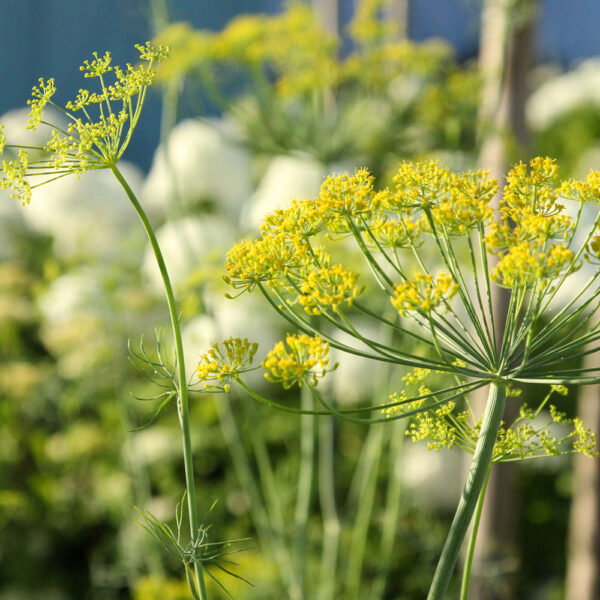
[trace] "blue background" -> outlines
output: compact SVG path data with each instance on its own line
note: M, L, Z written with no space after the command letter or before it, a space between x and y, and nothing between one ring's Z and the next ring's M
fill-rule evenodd
M82 84L77 66L94 51L111 50L116 64L135 61L138 57L132 45L153 37L151 0L0 0L0 115L10 109L24 106L32 86L40 76L55 77L58 90L57 98L62 101L73 97ZM546 0L541 3L541 13L537 35L537 59L557 61L566 66L577 59L600 54L600 0ZM479 0L411 0L409 34L411 38L421 40L436 36L445 38L454 46L461 60L476 55L478 42ZM170 21L188 21L198 28L218 30L234 15L244 12L276 12L281 4L280 0L187 0L169 0L168 4ZM147 169L158 141L160 112L159 99L155 96L146 104L144 117L126 157ZM340 13L343 23L352 14L353 0L340 0Z

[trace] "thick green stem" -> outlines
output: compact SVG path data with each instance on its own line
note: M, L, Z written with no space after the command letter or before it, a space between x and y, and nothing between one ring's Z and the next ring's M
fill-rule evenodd
M463 570L463 574L461 586L460 599L458 600L467 600L467 596L475 547L486 491L492 464L490 463L482 489L480 493L476 508L474 519L470 536L467 554L465 558L465 564Z
M150 222L146 214L129 185L115 165L112 165L111 170L127 194L141 221L152 247L163 281L175 343L178 377L178 411L182 435L187 500L191 535L194 539L199 529L196 499L190 426L188 392L181 332L174 294L162 253ZM202 563L198 560L194 565L198 595L203 600L207 598L205 587Z
M432 581L427 600L443 600L457 561L460 549L470 523L490 465L498 431L503 417L506 400L506 389L504 385L492 383L490 389L479 438L476 447L472 463L458 507Z

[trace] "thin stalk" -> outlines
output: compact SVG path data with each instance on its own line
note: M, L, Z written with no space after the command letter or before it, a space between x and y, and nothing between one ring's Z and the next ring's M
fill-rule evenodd
M498 383L491 383L480 433L472 463L462 495L431 584L427 600L443 600L457 561L460 549L473 516L479 496L483 487L491 461L493 450L503 415L506 402L506 386Z
M369 525L372 515L379 466L384 438L385 427L372 427L369 431L365 446L365 468L363 472L364 479L359 483L358 503L355 521L353 527L345 580L346 584L346 591L345 598L356 600L361 600L361 584Z
M297 539L297 555L296 559L299 579L303 598L305 594L307 555L307 527L310 511L314 472L315 438L315 420L313 416L302 414L300 418L300 461L295 513L295 527ZM311 391L304 386L301 391L301 399L302 409L310 411L315 407Z
M215 404L217 408L221 425L240 484L250 502L250 512L259 538L265 547L269 547L269 552L277 566L281 580L286 587L290 598L300 598L300 589L293 566L293 561L286 545L283 541L282 534L285 525L278 515L274 515L266 508L245 448L231 407L231 403L227 395L222 395Z
M318 419L319 433L318 474L319 488L318 486L320 504L323 521L324 537L322 550L320 584L319 589L319 597L323 600L334 600L336 591L336 575L339 547L339 540L341 528L336 505L334 457L335 451L334 422L333 416Z
M397 472L397 465L401 458L405 438L406 422L396 422L388 426L392 429L389 448L389 462L387 480L388 484L384 514L380 529L381 541L379 548L378 570L369 599L374 600L379 600L383 597L392 560L392 554L397 528L398 516L402 495L402 481Z
M466 558L464 567L459 600L467 600L467 596L475 547L485 496L491 470L492 463L490 463L485 479L484 483L479 496L472 526Z
M182 435L183 454L184 462L187 503L191 537L195 536L199 529L199 523L197 511L189 412L189 403L183 346L179 319L173 290L161 250L150 222L146 214L129 185L120 172L115 164L109 167L127 194L142 223L153 250L162 278L166 296L175 344L178 378L178 411ZM201 561L194 561L195 579L198 593L201 600L206 600L207 596L204 581L204 571Z

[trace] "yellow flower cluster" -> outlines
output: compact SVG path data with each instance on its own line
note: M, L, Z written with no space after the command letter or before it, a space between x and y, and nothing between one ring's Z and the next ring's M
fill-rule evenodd
M283 232L289 237L294 238L298 241L312 237L327 228L328 224L331 220L331 217L327 215L325 206L318 202L306 199L300 200L294 199L285 210L279 209L267 215L260 226L263 236L279 232Z
M407 430L406 435L410 437L413 442L428 440L428 449L438 451L443 448L452 448L456 443L458 435L457 427L449 426L448 417L454 410L456 405L451 401L432 411L424 411L416 414L414 419ZM461 415L463 420L466 420L466 412Z
M286 338L286 344L280 341L268 354L262 364L266 371L265 376L270 382L280 382L286 390L295 385L301 386L305 383L312 385L316 385L319 379L336 368L337 364L329 369L329 344L317 336L312 337L305 334L296 335L288 334Z
M382 43L398 32L398 26L390 19L383 19L381 14L385 7L385 0L359 0L356 4L355 14L348 28L350 34L353 39L366 45L372 45Z
M353 175L345 174L328 176L320 188L318 203L321 213L330 216L328 226L332 231L341 232L348 232L348 219L351 218L368 222L376 214L388 192L375 192L373 185L374 178L366 168L356 169Z
M574 263L575 255L566 245L573 233L574 221L564 211L564 206L558 202L560 195L566 195L567 191L577 189L575 182L557 188L558 168L553 159L537 157L528 164L520 163L509 172L500 209L500 218L491 225L485 241L489 250L499 254L501 259L491 275L495 282L506 287L517 285L527 286L539 279L546 282L580 267Z
M449 178L448 185L449 192L448 196L440 200L438 204L432 207L431 212L435 227L439 227L449 236L463 235L477 228L490 222L493 216L493 210L491 206L491 202L498 190L497 180L489 178L489 173L481 170L473 173L466 173L459 175L452 174ZM429 223L425 220L424 227L429 229Z
M56 90L53 77L46 82L43 78L39 78L39 87L35 85L32 89L32 98L26 103L31 107L27 129L35 130L43 120L43 109L50 101Z
M375 239L375 243L384 248L398 249L403 248L418 247L424 242L420 235L423 229L422 224L418 221L413 221L409 217L401 215L397 218L386 216L371 225L371 233ZM364 237L367 243L372 243L373 241L370 236L365 233Z
M416 273L414 280L408 280L397 285L391 300L392 304L402 316L406 316L412 311L429 314L442 305L446 305L458 291L459 287L454 281L450 274L442 272L438 274L437 278L430 274Z
M331 307L335 312L341 303L346 302L351 305L353 300L358 296L361 290L357 285L358 274L345 269L339 264L328 266L328 259L324 265L316 269L310 267L301 274L300 293L298 300L308 313L317 315L322 313L324 309Z
M302 3L292 3L285 12L277 16L243 15L233 19L220 34L212 38L211 56L218 62L236 62L253 69L263 65L277 73L276 91L283 96L303 94L322 86L334 85L339 77L338 69L335 58L338 44L336 38L323 30L310 7Z
M234 338L230 337L220 343L213 344L209 350L201 356L196 369L196 375L199 382L204 384L204 389L218 389L229 392L231 379L250 369L258 347L257 343L250 343L246 338Z
M155 48L148 43L144 46L136 44L141 60L148 63L134 67L128 64L125 70L111 66L111 56L108 51L101 57L95 52L93 61L85 61L80 68L86 78L98 78L102 89L97 94L81 88L76 98L66 104L66 114L70 121L65 132L57 128L51 130L50 139L42 149L48 156L34 164L29 164L25 156L20 155L18 161L4 162L4 172L0 185L2 189L12 188L15 194L24 204L30 200L32 186L26 179L32 176L60 176L73 173L79 175L91 168L97 169L108 168L116 164L128 145L140 115L147 86L151 84L154 77L153 63L164 59L168 50L161 47ZM46 105L54 105L51 99L55 92L54 79L40 79L39 84L33 87L32 97L28 102L31 108L27 128L34 130L43 122L43 112ZM112 71L115 79L112 85L106 85L103 76ZM98 113L95 120L89 108L96 104ZM0 140L0 153L7 143ZM74 116L80 110L83 117ZM114 104L120 107L116 110Z
M264 236L257 241L247 240L237 244L226 254L226 268L228 274L224 280L234 288L252 290L258 282L266 282L276 285L285 280L294 268L298 267L306 256L307 251L305 246L295 242L284 233L275 232Z
M551 244L547 249L542 245L523 242L508 249L492 272L492 278L499 285L510 288L514 285L525 286L539 282L545 283L549 280L555 279L568 270L573 271L579 265L573 265L574 252L563 245Z
M600 171L591 171L583 181L576 181L570 180L563 183L557 191L560 195L585 203L600 205Z
M29 203L31 195L31 188L27 178L28 167L29 165L27 154L23 149L20 149L17 160L11 161L3 161L3 175L0 181L0 189L11 189L11 198L17 198L23 205Z
M403 163L394 177L395 191L387 201L388 207L392 210L400 211L411 210L418 210L437 205L441 199L446 197L451 186L453 178L452 174L447 169L440 167L435 161L426 163Z

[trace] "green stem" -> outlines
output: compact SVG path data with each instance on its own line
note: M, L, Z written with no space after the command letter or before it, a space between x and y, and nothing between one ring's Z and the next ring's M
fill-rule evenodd
M112 165L111 170L127 194L143 225L153 250L163 281L175 343L178 377L178 411L182 435L186 490L190 528L190 533L193 539L199 529L199 525L197 509L190 427L188 395L183 346L179 321L173 290L162 253L150 222L146 214L129 185L115 165ZM201 562L197 561L194 566L198 594L202 600L206 600L207 596L205 588L203 568Z
M307 539L307 528L310 511L314 473L315 445L315 420L313 416L302 414L300 418L300 461L298 479L298 484L295 513L295 527L297 538L297 560L298 576L301 586L301 597L305 597L306 593ZM313 410L314 403L310 389L304 386L301 391L301 401L303 410Z
M335 452L334 418L330 416L318 420L319 432L318 477L319 485L318 490L323 522L324 536L321 561L321 574L319 590L319 597L323 600L334 600L336 591L336 575L341 527L336 505L334 460Z
M345 582L346 586L346 592L344 598L355 600L361 600L362 576L364 567L369 525L371 521L375 496L377 479L384 440L385 427L371 427L366 438L358 474L359 479L356 491L357 505L355 509L356 515L351 537Z
M443 600L458 557L459 551L474 513L479 496L483 487L490 464L497 435L501 423L506 401L506 386L501 384L491 383L490 389L479 437L471 466L458 507L432 581L427 600Z
M459 600L467 600L467 596L475 547L485 496L492 464L490 462L483 486L481 490L477 504L466 557L463 572L463 576L461 586L461 591Z

